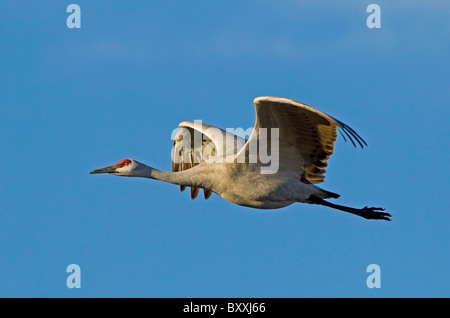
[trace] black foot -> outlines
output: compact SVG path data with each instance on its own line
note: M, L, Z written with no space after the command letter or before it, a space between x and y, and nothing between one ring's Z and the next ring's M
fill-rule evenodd
M367 206L362 209L360 209L358 215L367 219L368 219L382 220L391 221L392 214L381 212L378 211L382 211L386 210L384 208L368 207Z

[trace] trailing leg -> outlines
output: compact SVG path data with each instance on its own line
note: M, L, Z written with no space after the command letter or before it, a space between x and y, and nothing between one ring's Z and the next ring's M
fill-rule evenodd
M367 207L367 206L361 209L352 208L331 203L320 198L316 196L311 196L308 200L312 203L326 206L343 211L360 216L361 217L368 219L382 220L391 221L392 214L383 212L379 212L385 210L383 208Z

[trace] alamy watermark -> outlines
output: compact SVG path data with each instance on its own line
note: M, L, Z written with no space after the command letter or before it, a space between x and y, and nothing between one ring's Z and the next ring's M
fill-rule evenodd
M371 273L367 278L366 283L367 287L372 289L373 288L381 288L381 269L379 265L375 264L371 264L367 266L366 272Z
M67 27L71 29L74 28L81 28L81 9L79 5L75 4L71 4L67 6L66 12L71 13L68 17L67 16L66 23Z
M176 141L172 149L171 156L174 164L188 163L191 164L198 164L203 162L210 163L260 163L261 174L273 174L277 172L279 167L279 128L258 128L255 130L249 128L245 130L242 128L227 128L226 133L222 130L218 128L209 126L205 130L200 119L194 121L193 129L183 127L174 129L171 136L172 140ZM245 137L249 138L246 145Z
M67 266L66 271L66 272L71 273L68 277L67 276L66 283L67 287L71 289L76 288L81 288L81 269L79 265L75 264L71 264Z
M379 5L377 4L371 4L367 6L366 11L366 12L371 13L367 18L366 23L367 27L371 29L376 28L381 28L381 9Z

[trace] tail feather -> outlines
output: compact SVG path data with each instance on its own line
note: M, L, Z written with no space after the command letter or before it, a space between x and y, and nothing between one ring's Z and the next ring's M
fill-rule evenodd
M328 198L339 198L340 196L339 194L328 191L321 189L323 193L323 196L321 198L325 199Z

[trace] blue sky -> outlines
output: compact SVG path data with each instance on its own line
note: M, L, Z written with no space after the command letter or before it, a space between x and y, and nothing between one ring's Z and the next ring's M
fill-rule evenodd
M81 30L66 27L68 1L7 1L0 1L0 90L2 123L0 127L2 170L0 198L0 297L450 297L448 152L450 5L447 1L377 1L381 9L381 29L368 29L366 23L368 1L265 1L75 1L81 8ZM192 201L188 193L180 193L178 187L151 180L88 175L90 171L129 157L163 170L170 170L171 133L181 121L198 119L221 128L252 127L255 119L253 99L258 96L282 96L309 104L352 126L369 144L368 149L356 149L339 138L322 188L342 195L336 203L355 207L382 206L394 215L392 222L370 221L325 207L297 204L280 210L262 211L232 205L218 196ZM81 269L81 289L68 289L66 283L68 264L78 264ZM368 264L378 264L381 269L381 289L369 289L366 285Z

